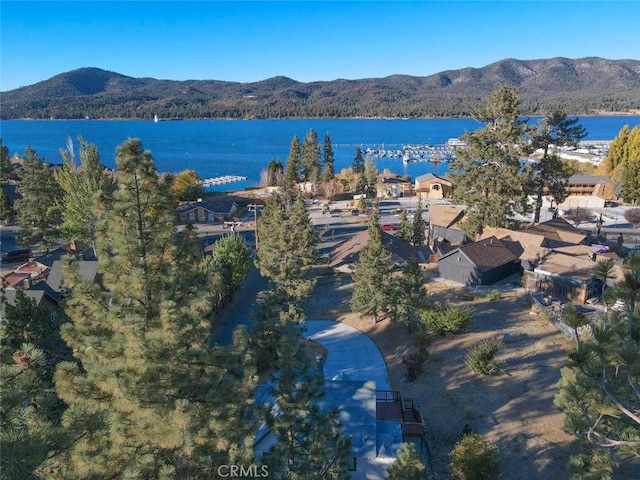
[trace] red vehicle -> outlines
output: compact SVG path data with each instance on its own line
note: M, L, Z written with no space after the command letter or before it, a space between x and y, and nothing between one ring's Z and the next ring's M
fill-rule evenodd
M379 227L384 231L393 231L396 229L395 225L391 224L386 224Z

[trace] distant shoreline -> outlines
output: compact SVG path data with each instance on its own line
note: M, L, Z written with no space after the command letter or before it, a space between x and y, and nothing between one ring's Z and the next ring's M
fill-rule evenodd
M164 119L160 118L158 122L191 121L271 121L312 120L386 120L391 121L396 120L400 121L413 120L452 120L465 119L474 120L474 118L469 116L440 116L418 117L369 117L358 116L354 117L296 117L274 118L215 118L211 117L195 118L168 118ZM124 118L52 118L48 119L30 118L1 118L0 121L111 121L154 122L153 118L146 119ZM640 109L636 110L635 109L627 112L621 111L610 112L600 111L595 113L585 114L566 114L570 117L576 117L580 118L591 117L629 117L640 116ZM522 117L541 118L542 114L521 114Z

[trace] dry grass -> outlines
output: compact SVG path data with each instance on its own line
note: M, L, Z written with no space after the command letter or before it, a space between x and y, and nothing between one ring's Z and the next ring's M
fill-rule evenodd
M387 319L373 326L371 319L362 319L350 312L348 303L352 284L348 276L320 277L316 289L306 309L308 319L327 319L345 322L366 333L376 344L385 358L392 387L401 391L404 397L414 399L425 418L434 471L439 478L449 478L447 453L452 449L467 424L498 447L500 479L567 479L566 465L569 455L577 453L578 444L575 439L562 431L562 414L552 405L561 368L565 363L570 345L552 325L539 316L530 315L530 306L527 297L509 292L502 295L499 301L490 301L483 296L463 303L473 308L474 318L470 333L451 337L440 337L429 333L419 344L413 342L416 333ZM506 342L498 357L505 365L505 374L488 377L476 377L464 366L464 352L471 344L496 335L502 335ZM406 368L402 359L419 348L428 348L429 355L422 374L412 384L406 381ZM456 298L457 289L431 281L426 284L431 300L450 301Z

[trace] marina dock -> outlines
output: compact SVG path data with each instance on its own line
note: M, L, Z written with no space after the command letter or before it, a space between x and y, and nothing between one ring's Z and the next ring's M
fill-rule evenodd
M247 177L242 176L230 175L226 175L224 176L215 177L202 180L202 187L208 187L215 186L230 183L247 180Z

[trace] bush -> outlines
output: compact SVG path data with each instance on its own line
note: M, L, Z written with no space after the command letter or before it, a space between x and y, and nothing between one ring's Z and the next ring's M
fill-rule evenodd
M444 305L432 309L428 309L422 312L421 319L424 325L431 331L446 336L461 333L467 331L472 319L471 310L467 307L451 305Z
M497 461L497 449L487 441L480 435L475 433L471 433L463 436L461 440L457 443L453 450L449 453L450 465L454 478L461 480L478 480L491 479L495 478L498 470Z
M491 292L487 295L487 299L492 302L500 300L501 296L502 295L498 292Z
M503 338L496 337L490 339L484 340L470 347L465 354L465 365L476 374L485 375L491 375L497 373L501 368L501 363L496 360L495 356L503 345Z
M458 294L458 298L462 301L471 301L475 300L476 296L473 292L465 291L467 290L463 290Z

